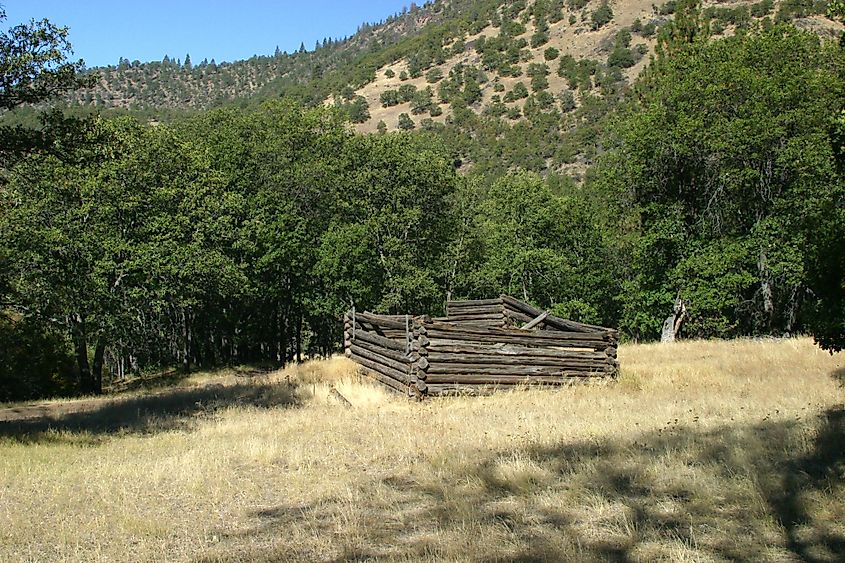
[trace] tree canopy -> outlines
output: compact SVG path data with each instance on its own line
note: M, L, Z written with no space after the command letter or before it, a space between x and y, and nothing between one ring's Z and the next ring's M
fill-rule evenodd
M792 333L803 320L814 330L833 323L841 328L842 309L830 308L838 300L821 297L841 286L841 265L826 264L823 276L818 257L836 260L831 239L841 223L843 184L836 148L836 120L845 106L845 57L841 48L790 26L778 26L769 30L713 40L700 36L672 45L673 49L657 61L638 84L637 97L617 125L617 147L603 159L603 181L624 204L618 212L633 209L627 224L635 226L627 241L631 274L622 296L624 313L619 323L637 337L654 337L671 303L680 294L691 314L686 333L701 336L727 336L746 334ZM819 332L820 343L831 348L839 347Z

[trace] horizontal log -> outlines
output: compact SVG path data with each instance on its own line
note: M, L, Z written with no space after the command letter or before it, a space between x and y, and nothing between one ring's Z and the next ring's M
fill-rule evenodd
M603 355L599 358L531 356L514 356L487 354L457 354L431 353L428 358L430 364L449 364L453 363L468 364L511 366L594 366L598 368L607 364L607 357Z
M461 314L466 315L472 313L499 313L501 316L504 307L501 303L497 303L494 305L478 305L468 306L446 305L446 311L450 311L460 315Z
M404 328L400 329L383 328L383 327L366 322L356 322L354 328L355 332L363 331L394 339L406 339L407 334ZM351 326L348 330L352 331Z
M515 385L504 383L497 384L487 383L432 383L426 382L427 386L427 396L434 397L443 396L466 395L489 395L496 391L500 391L509 387L513 388ZM608 378L602 378L571 376L561 380L560 384L555 384L554 387L566 387L586 385L607 385L613 381ZM523 382L517 382L518 385Z
M447 307L452 306L456 307L467 306L472 306L500 304L502 303L502 298L494 298L490 299L468 300L463 300L447 301Z
M368 312L356 313L356 320L360 322L363 321L383 328L391 328L405 331L406 326L403 315L399 321L399 317L392 316L378 315Z
M426 382L424 381L417 381L414 385L419 393L425 394L427 392L428 386Z
M463 341L449 341L437 340L430 344L427 349L429 356L434 353L445 354L478 354L502 356L529 357L570 358L576 358L605 360L607 355L603 352L597 352L592 350L586 351L571 349L556 349L548 347L530 347L511 344L479 344Z
M430 366L430 362L428 358L426 357L421 357L419 358L421 359L417 360L416 365L420 370L424 371Z
M504 318L501 312L496 313L478 313L463 315L454 315L450 314L448 322L456 321L475 320L496 320L503 321Z
M430 388L434 385L447 383L460 384L487 385L566 385L571 384L569 376L554 377L532 376L528 377L524 376L492 375L458 374L451 374L449 375L429 375L426 383Z
M569 339L585 341L604 341L609 340L610 334L596 332L590 333L559 331L523 331L516 329L475 328L464 326L457 326L451 323L432 323L427 327L429 338L442 337L443 334L458 333L486 336L528 336L534 339L548 341Z
M410 356L404 353L362 340L354 341L351 346L359 347L382 356L401 365L410 366L412 362Z
M469 335L464 337L436 338L432 339L428 346L438 346L466 344L491 346L496 345L517 345L521 347L532 347L539 350L576 351L585 351L589 352L602 351L607 347L607 343L591 341L561 340L557 342L540 341L532 339L529 335L520 337L500 336L488 338Z
M505 325L503 320L474 320L470 319L466 320L458 320L450 319L450 323L460 327L494 328L503 328Z
M427 384L426 395L430 397L465 396L472 396L489 395L495 392L500 387L493 385L474 385L449 383L441 384Z
M393 340L373 333L362 331L356 331L354 341L360 340L381 346L393 350L399 351L404 353L406 349L406 342Z
M525 366L503 365L487 365L452 363L433 363L427 368L428 379L434 375L441 374L503 375L514 376L563 376L567 373L594 374L598 376L603 376L610 373L610 367L604 364L585 366L572 365L562 366Z
M363 366L372 370L374 370L397 381L406 385L410 383L410 375L399 370L387 366L364 357L360 356L355 353L350 351L349 358Z
M457 315L502 315L503 310L501 305L495 305L491 307L446 307L446 315L450 317Z
M407 395L408 389L407 385L404 384L397 381L391 377L385 375L373 369L363 368L363 372L369 377L387 386L392 391Z
M562 339L556 340L540 340L528 335L521 336L506 334L484 336L480 335L464 333L444 333L433 337L431 342L438 342L442 344L462 342L471 342L483 344L513 344L532 347L553 348L573 348L589 350L602 350L607 347L607 343L600 341Z
M376 362L396 370L410 375L411 366L410 362L400 362L382 355L379 351L373 351L354 344L349 349L354 356L362 357L374 362Z

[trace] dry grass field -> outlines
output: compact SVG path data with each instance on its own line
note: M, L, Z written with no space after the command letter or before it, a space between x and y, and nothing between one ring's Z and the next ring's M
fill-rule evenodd
M459 397L412 403L359 379L352 363L340 357L249 378L230 372L212 374L149 393L131 393L95 403L66 404L62 410L0 410L0 560L170 561L353 560L510 561L553 560L592 561L833 561L845 559L845 369L842 356L829 356L806 339L781 341L684 342L672 345L623 346L619 351L623 372L614 386L555 389L515 389L484 397ZM346 409L328 394L333 384L354 406Z

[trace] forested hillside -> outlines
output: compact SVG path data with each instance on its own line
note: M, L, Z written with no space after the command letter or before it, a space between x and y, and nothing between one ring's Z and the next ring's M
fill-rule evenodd
M292 53L274 53L232 63L165 57L164 61L144 63L122 59L116 67L93 69L99 77L96 86L75 92L70 101L88 107L126 111L143 119L172 120L181 114L234 103L244 106L279 97L294 99L307 106L325 104L340 107L361 132L424 129L438 132L465 164L498 175L515 165L545 175L561 175L556 181L580 181L602 148L599 139L605 114L617 104L653 55L660 29L672 19L678 2L654 3L648 0L515 0L487 2L440 1L412 7L381 22L362 25L350 39L327 39ZM773 0L718 2L707 0L702 6L702 24L714 38L786 21L829 38L837 36L842 26L824 17L826 0Z
M43 22L15 28L2 35L0 252L0 400L76 391L98 392L109 378L146 370L253 362L279 363L334 351L340 339L340 314L350 306L388 313L440 314L447 297L474 298L510 293L567 318L619 328L625 339L658 339L664 319L680 306L681 336L702 337L811 333L828 350L845 344L845 54L840 37L799 28L789 22L821 21L821 6L785 3L706 7L684 0L672 5L624 12L621 5L542 2L439 3L412 11L324 50L337 56L318 77L288 76L269 99L195 111L153 123L134 115L47 111L35 129L16 125L18 108L47 108L61 91L86 96L79 64L66 61L67 31ZM377 94L385 109L415 106L429 95L403 87L425 80L445 101L422 104L431 120L362 135L348 119L389 79L403 84ZM577 58L549 44L558 36L589 38L590 49L608 48L604 60ZM831 4L824 29L842 29L842 4ZM293 65L317 61L318 52L278 56ZM40 60L18 56L23 45L45 54ZM601 36L616 17L627 24ZM184 65L172 65L173 76L187 76ZM385 45L366 44L364 37L383 37ZM139 78L152 67L135 65Z

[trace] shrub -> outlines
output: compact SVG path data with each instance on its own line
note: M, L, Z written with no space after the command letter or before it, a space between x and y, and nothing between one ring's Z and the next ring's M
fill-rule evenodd
M400 113L398 120L398 128L402 130L411 130L415 128L415 123L407 113Z
M506 94L504 98L505 102L512 102L521 99L526 98L529 94L527 87L521 82L517 82L514 86L512 90Z
M426 82L431 83L435 83L439 81L443 78L443 71L439 68L433 68L426 73Z
M399 94L396 90L392 90L388 89L383 91L380 95L380 101L383 107L389 107L397 105L401 102Z
M612 10L607 2L603 2L597 9L593 11L591 15L592 27L594 31L599 29L614 19Z
M573 93L569 90L565 90L560 93L559 97L561 102L561 110L564 112L570 112L576 108L576 104L575 99Z
M537 32L532 35L531 40L531 47L536 48L541 46L547 43L549 39L548 33L544 32Z

